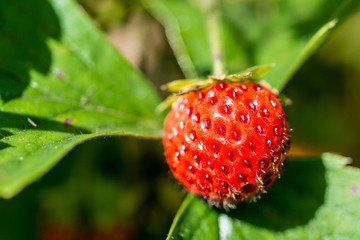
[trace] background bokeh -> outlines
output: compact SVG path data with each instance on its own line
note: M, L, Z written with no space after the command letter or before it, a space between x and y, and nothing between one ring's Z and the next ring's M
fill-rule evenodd
M77 147L43 178L26 189L11 200L0 200L1 223L0 239L164 239L174 216L185 194L182 189L169 173L166 165L160 140L142 140L126 137L106 137L87 142ZM336 152L353 159L353 165L359 166L360 154L360 93L360 31L355 31L360 24L360 11L358 11L333 33L328 40L316 53L297 73L282 92L293 103L285 108L293 130L291 154L315 154L327 151ZM121 53L135 66L159 89L160 85L172 80L184 78L166 38L165 33L161 25L145 11L140 0L78 0ZM164 97L168 94L159 90L159 94Z

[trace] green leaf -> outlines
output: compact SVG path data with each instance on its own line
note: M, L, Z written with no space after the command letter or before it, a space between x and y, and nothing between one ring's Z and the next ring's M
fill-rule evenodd
M143 76L120 56L77 4L70 0L56 1L17 0L9 2L0 1L0 195L9 198L45 173L76 145L90 138L107 135L127 135L147 137L160 137L162 129L161 116L156 115L155 110L160 101L155 92Z
M255 1L230 1L223 1L219 8L222 12L221 26L222 30L219 37L223 44L225 67L229 74L240 72L247 68L255 65L270 64L274 63L275 67L263 78L273 87L281 91L292 76L320 45L334 28L334 22L329 22L335 19L341 22L350 14L360 6L360 1L356 0L339 1L335 0L305 0ZM205 9L205 1L175 0L144 0L145 4L153 14L165 27L169 39L181 68L188 78L204 77L211 72L212 60L211 49L209 39L209 29L206 25L208 15Z
M282 78L285 79L283 81L278 83L279 84L285 84L296 72L302 65L320 46L325 40L333 29L337 23L337 22L336 18L326 24L309 40L307 44L297 58L295 62L291 62L292 66L287 68L286 72L285 70L286 76ZM276 82L277 80L275 79L271 82ZM283 86L280 87L283 88Z
M188 240L201 239L239 239L270 239L274 240L299 239L303 240L332 239L360 239L360 230L354 224L359 220L360 184L360 170L356 168L345 166L349 159L336 155L327 153L317 157L299 157L290 159L285 167L281 178L268 191L260 200L254 203L248 203L240 204L236 210L232 210L228 213L208 206L206 202L193 195L188 195L180 209L171 228L167 239L184 239Z
M238 74L234 74L237 76L245 76L250 73L251 73L251 77L250 78L255 80L261 77L267 73L273 67L275 66L267 64L266 64L264 65L260 65L251 67Z
M170 82L162 87L164 88L163 89L171 92L178 93L182 93L190 91L196 89L200 88L200 89L205 87L212 83L212 81L208 79L180 79L182 80L177 80Z

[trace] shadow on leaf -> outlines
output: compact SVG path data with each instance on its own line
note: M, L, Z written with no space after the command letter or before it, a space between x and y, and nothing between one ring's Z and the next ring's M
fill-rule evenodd
M8 136L12 135L12 133L8 131L1 129L0 130L0 139L1 139Z
M19 0L15 0L10 3L6 1L0 1L0 98L5 102L15 98L20 97L30 82L30 78L29 71L35 70L43 74L49 73L51 64L51 54L46 44L48 38L59 39L61 34L59 22L53 9L47 1L27 0L28 1ZM36 11L33 10L36 5Z
M269 189L267 194L263 195L260 200L255 203L246 203L239 205L236 210L230 211L229 216L249 223L261 227L277 231L281 231L301 225L305 225L314 217L315 213L324 202L324 198L326 185L325 176L325 169L320 157L315 157L306 161L292 157L292 161L288 162L280 179L275 182L273 187Z
M41 130L61 132L67 132L75 134L83 134L92 133L88 129L76 126L71 124L71 119L66 119L62 122L51 120L45 118L28 115L24 115L13 113L4 112L0 112L0 134L1 138L3 138L12 134L11 132L3 130L2 128L8 128L24 130Z
M0 150L2 150L6 148L11 147L11 145L7 143L1 141L3 139L7 137L8 136L14 135L11 132L1 129L0 130Z
M0 150L2 150L6 148L10 147L12 146L8 144L0 141Z

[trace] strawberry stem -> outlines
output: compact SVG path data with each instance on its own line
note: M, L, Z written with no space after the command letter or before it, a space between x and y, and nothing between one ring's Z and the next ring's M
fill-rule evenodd
M223 46L221 40L222 33L221 30L221 21L220 16L219 7L217 3L219 1L215 0L212 0L211 2L206 9L208 13L208 18L207 23L209 40L211 45L213 61L213 73L215 77L220 77L224 75L225 75L224 63L223 62L222 48Z

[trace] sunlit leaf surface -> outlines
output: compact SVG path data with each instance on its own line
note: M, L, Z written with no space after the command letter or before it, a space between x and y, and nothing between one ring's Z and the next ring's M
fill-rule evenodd
M349 159L333 154L324 154L318 157L310 157L292 158L288 161L281 178L268 191L260 200L254 203L246 203L238 205L238 209L228 212L209 207L206 202L192 195L188 196L181 207L170 231L168 239L182 239L186 240L203 239L225 239L229 240L256 239L288 240L299 239L305 240L338 239L360 239L360 230L354 223L358 222L360 209L360 169L344 166Z
M121 57L77 4L70 0L52 1L16 0L14 1L0 1L0 196L11 197L27 185L44 174L60 159L77 144L87 139L103 135L133 135L147 137L161 137L161 118L154 113L159 100L153 89L140 74Z

